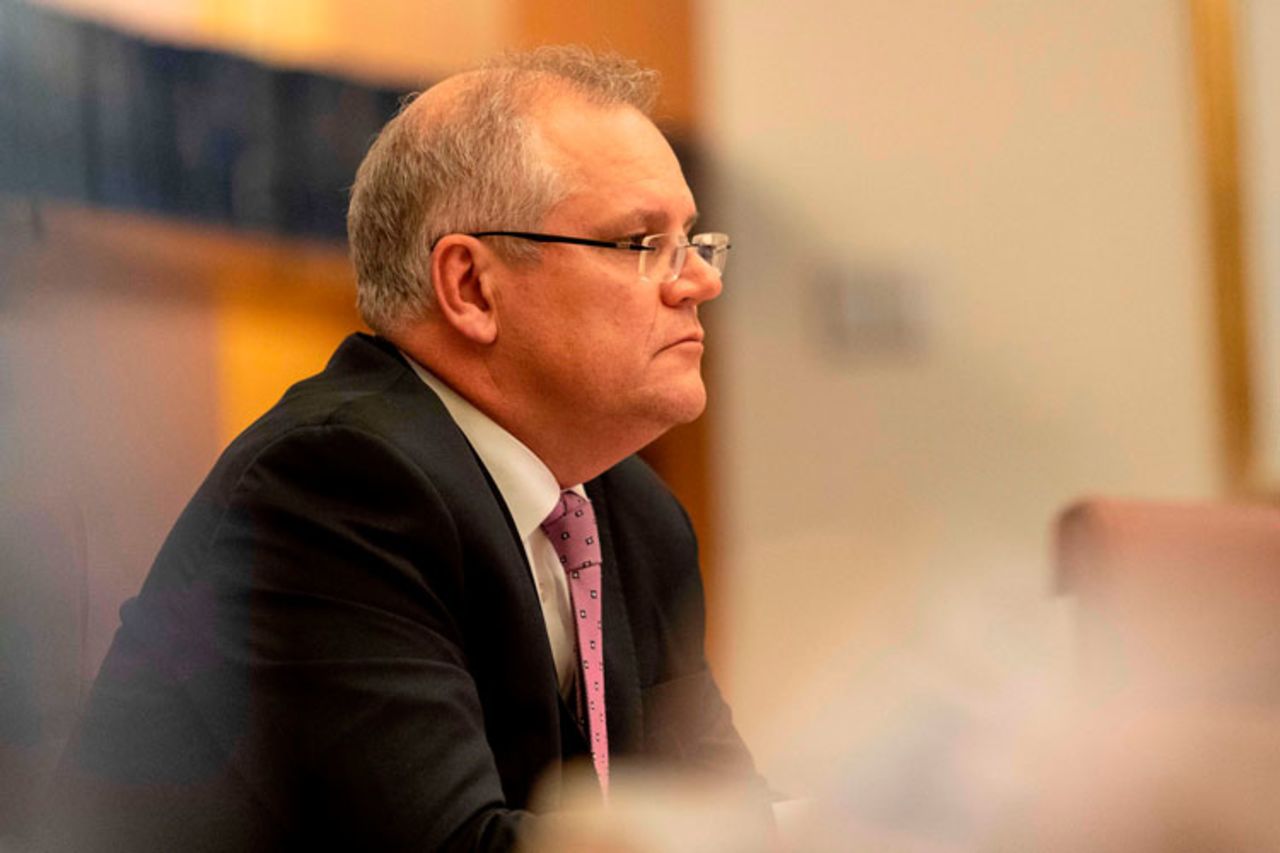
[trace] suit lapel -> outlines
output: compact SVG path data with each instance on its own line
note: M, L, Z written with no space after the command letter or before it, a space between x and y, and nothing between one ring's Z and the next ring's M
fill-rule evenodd
M395 442L427 473L449 511L460 551L453 556L460 571L464 612L459 615L469 667L484 709L486 731L509 802L527 803L533 781L561 758L561 703L544 619L523 546L501 495L475 452L436 394L412 370L395 349L380 339L358 338L355 345L366 342L394 358L399 372L381 396L386 405L395 407Z
M488 713L502 718L488 727L491 739L502 740L504 731L547 731L537 721L550 709L561 718L554 722L558 742L541 745L567 755L590 751L572 708L560 697L544 619L523 545L499 491L471 446L438 397L413 372L393 346L382 340L363 337L350 343L368 343L394 358L402 373L389 394L407 393L414 411L405 413L406 430L418 433L418 440L405 439L424 469L431 471L446 505L455 507L461 546L468 565L491 565L501 570L468 573L468 598L476 609L466 623L492 626L485 636L472 639L468 653L479 667L475 677ZM620 564L610 526L607 494L598 479L585 486L594 507L601 540L606 705L611 755L634 753L640 750L643 728L638 670L620 573L629 568ZM526 773L531 780L544 766L502 769L504 780ZM494 615L517 613L516 624L501 624ZM494 743L495 755L510 754L513 744ZM430 431L431 441L420 441L422 430Z
M538 667L524 671L520 680L527 683L532 672L542 671L547 683L557 695L555 668L536 587L523 543L501 494L476 452L435 394L411 372L411 377L430 398L436 420L441 422L434 445L443 448L454 460L453 464L436 469L445 471L438 484L447 505L457 507L456 517L476 522L459 526L464 550L472 563L503 567L501 589L479 589L480 572L468 573L473 591L485 598L498 594L518 612L520 633L526 635L519 648L526 654L537 659ZM476 601L479 610L487 609L486 601ZM501 628L514 629L518 626L494 626L495 630ZM492 618L480 622L492 624Z

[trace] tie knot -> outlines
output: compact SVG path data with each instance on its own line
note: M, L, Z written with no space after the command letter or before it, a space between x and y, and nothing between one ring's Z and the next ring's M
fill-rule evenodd
M577 570L600 563L601 554L595 517L590 502L571 490L561 492L560 500L541 526L550 541L566 571Z

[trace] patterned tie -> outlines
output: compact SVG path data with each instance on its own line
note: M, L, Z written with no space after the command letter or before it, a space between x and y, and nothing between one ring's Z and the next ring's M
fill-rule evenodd
M555 508L541 526L553 545L568 576L580 662L580 679L579 704L585 697L588 732L594 765L604 794L608 795L608 741L604 695L604 682L601 595L601 552L594 513L589 502L571 490L564 490Z

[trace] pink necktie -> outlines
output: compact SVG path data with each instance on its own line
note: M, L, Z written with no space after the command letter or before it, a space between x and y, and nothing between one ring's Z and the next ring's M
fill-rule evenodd
M567 574L576 629L580 668L579 703L585 698L588 732L594 765L604 794L608 794L608 741L605 706L601 598L601 553L596 522L590 502L571 490L564 490L556 507L541 525L554 547Z

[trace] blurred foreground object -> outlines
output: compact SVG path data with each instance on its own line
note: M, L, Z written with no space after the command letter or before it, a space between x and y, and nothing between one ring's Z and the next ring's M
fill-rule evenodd
M1280 812L1276 808L1276 793L1280 788L1280 711L1277 707L1212 705L1172 707L1118 703L1079 712L1034 750L1033 772L1022 807L1011 813L1001 842L982 850L1034 850L1046 853L1168 853L1172 851L1280 851Z
M1096 499L1079 502L1063 512L1057 523L1058 588L1077 597L1078 661L1082 703L1062 734L1046 742L1025 831L1041 850L1280 850L1280 811L1275 809L1280 770L1280 507L1244 504L1192 504Z
M596 780L584 764L566 768L561 798L556 798L553 785L540 792L541 797L559 800L541 805L544 815L524 847L533 853L570 853L576 851L624 853L680 853L697 850L701 853L763 853L782 850L775 829L760 808L760 789L713 778L624 765L612 767L608 806L602 805Z
M859 671L835 654L828 667L844 676L787 729L790 766L779 777L789 791L812 800L779 820L784 849L801 851L1118 851L1280 851L1280 570L1280 509L1268 506L1154 503L1094 500L1073 504L1053 520L1056 587L1071 597L1025 599L999 580L977 585L970 579L937 588L916 633ZM1057 605L1068 608L1075 628L1058 632Z
M1086 687L1103 695L1127 696L1155 701L1274 702L1280 698L1280 507L1243 504L1187 504L1093 499L1068 507L1057 523L1058 588L1075 596L1078 603L1079 664Z
M41 794L78 713L83 680L83 644L87 597L84 521L73 502L40 492L40 482L0 463L0 551L0 852L15 849L33 829Z

